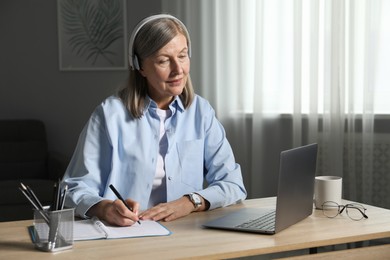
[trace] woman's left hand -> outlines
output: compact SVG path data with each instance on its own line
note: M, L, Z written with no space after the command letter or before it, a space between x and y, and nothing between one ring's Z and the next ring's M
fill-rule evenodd
M166 221L171 221L185 216L196 210L193 204L187 197L182 197L174 201L159 204L143 212L139 215L139 219L146 220L152 220L157 221L161 220Z

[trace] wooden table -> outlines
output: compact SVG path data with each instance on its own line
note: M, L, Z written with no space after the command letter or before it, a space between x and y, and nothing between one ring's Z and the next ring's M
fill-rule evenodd
M310 248L390 237L390 210L366 205L368 220L354 221L344 214L333 219L325 217L320 210L313 210L313 214L304 220L275 235L263 235L201 228L204 222L234 211L239 208L246 207L269 207L275 204L275 197L247 200L240 204L207 212L194 213L184 218L171 222L163 222L165 226L174 233L169 236L107 240L75 241L73 249L56 253L41 252L35 249L27 232L27 227L33 223L29 220L25 221L5 222L0 223L0 259L75 259L122 259L126 257L134 259L213 259L230 258L265 254Z

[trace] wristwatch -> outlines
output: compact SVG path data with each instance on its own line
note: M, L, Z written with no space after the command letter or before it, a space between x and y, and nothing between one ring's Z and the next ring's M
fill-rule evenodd
M202 206L202 200L200 196L201 195L199 195L195 193L190 193L183 196L187 196L194 205L195 209L197 209Z

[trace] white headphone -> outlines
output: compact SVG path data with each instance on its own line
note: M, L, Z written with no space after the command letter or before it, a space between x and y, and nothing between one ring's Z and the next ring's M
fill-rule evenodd
M155 20L163 18L167 18L172 19L176 21L181 25L185 32L188 40L188 54L190 58L191 56L191 46L190 37L186 27L180 20L175 17L171 15L165 14L160 14L156 15L150 16L142 20L134 29L131 35L129 42L128 54L129 56L129 64L132 70L137 69L135 70L140 70L140 68L139 61L137 56L134 52L134 42L137 35L141 28L148 23Z

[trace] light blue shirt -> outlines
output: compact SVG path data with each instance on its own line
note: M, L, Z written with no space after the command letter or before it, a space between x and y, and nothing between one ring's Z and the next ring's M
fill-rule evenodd
M156 111L157 105L152 99L147 99L144 115L139 119L133 118L119 98L112 95L96 108L81 133L74 154L64 176L64 181L69 188L65 206L75 208L76 215L84 217L89 208L103 199L117 199L109 187L112 183L125 199L130 198L140 203L142 209L146 209L151 194L156 168L156 162L159 146L160 121ZM223 127L215 116L215 112L208 102L199 96L195 96L192 105L185 110L181 101L178 97L170 104L169 108L173 114L165 120L165 126L168 145L165 161L167 201L173 201L191 192L196 192L210 202L210 209L226 206L244 200L247 194L244 186L240 167L236 162L230 145L226 137Z

